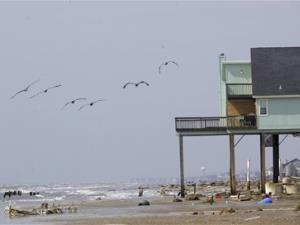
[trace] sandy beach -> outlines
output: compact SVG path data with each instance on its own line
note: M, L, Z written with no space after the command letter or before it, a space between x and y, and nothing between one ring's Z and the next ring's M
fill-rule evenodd
M223 199L217 201L211 205L200 200L194 201L172 202L172 198L153 199L150 206L137 206L139 200L126 200L90 201L78 204L79 213L70 216L52 217L48 217L47 221L59 225L69 225L73 224L82 225L119 225L123 224L130 225L137 225L150 224L165 225L182 224L186 225L203 224L219 225L246 224L255 224L280 225L285 224L296 225L300 224L300 211L295 210L296 206L300 203L300 196L286 196L279 199L274 199L273 204L258 206L255 200L242 202L238 201L230 201Z

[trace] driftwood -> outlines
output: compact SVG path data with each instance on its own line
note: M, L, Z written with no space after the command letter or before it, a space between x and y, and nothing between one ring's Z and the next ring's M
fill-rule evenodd
M76 213L77 211L77 207L71 206L66 206L62 207L53 205L54 206L48 207L48 203L42 203L42 204L39 208L27 209L17 209L10 206L9 206L7 211L10 218L11 217L32 216L37 215L45 215L56 214L71 213Z
M29 211L25 210L15 209L10 206L9 207L8 211L9 217L10 217L28 216L29 215L38 215L38 213L33 210Z

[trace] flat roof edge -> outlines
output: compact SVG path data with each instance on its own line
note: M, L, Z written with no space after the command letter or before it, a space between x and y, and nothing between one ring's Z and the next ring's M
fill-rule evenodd
M230 64L228 65L233 64L251 64L251 61L247 60L227 60L229 61L225 60L221 62L223 63L221 64Z
M299 95L253 95L253 98L298 98L300 97L300 93Z

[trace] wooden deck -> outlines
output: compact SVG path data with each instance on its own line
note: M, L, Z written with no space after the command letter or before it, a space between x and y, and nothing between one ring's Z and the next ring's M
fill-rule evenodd
M220 132L230 130L256 130L256 117L254 116L237 116L235 117L176 117L175 120L175 127L177 132L210 132L214 133L219 131Z
M186 136L202 136L225 135L233 134L238 135L259 135L263 133L266 134L283 134L300 135L300 129L269 129L265 130L257 128L256 120L256 116L237 116L235 117L175 117L175 127L176 131L179 135Z

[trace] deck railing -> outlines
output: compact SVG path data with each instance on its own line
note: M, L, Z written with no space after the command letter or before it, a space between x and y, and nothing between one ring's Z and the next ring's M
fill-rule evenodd
M254 116L236 116L232 117L179 117L175 118L175 126L177 131L184 130L197 130L212 129L210 130L217 129L215 130L222 129L255 129L256 127L256 117Z
M252 96L252 84L227 84L226 86L227 92L227 96L230 97L237 97Z

